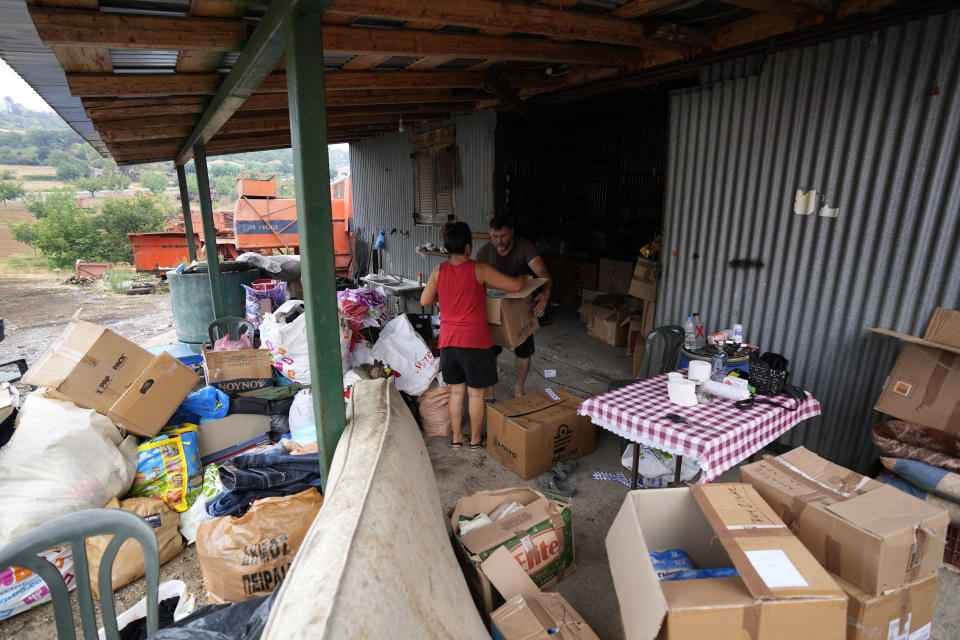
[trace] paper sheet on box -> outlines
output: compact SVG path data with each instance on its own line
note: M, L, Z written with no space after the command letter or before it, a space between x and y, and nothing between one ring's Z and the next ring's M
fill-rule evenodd
M758 574L764 582L770 589L794 587L808 587L808 583L787 556L782 549L771 549L769 550L756 550L744 552Z

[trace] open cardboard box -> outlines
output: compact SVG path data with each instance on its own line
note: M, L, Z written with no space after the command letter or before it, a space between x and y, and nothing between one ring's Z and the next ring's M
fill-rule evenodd
M908 422L940 429L956 435L960 433L960 311L937 307L922 338L881 328L867 328L868 331L897 338L906 342L889 375L874 409Z
M249 396L273 385L273 368L270 352L264 349L228 350L214 351L206 344L201 347L207 383L231 396Z
M846 633L847 596L751 486L743 484L705 484L686 488L630 491L607 535L606 546L627 640L687 640L698 637L713 640L842 640ZM647 553L651 550L661 551L675 548L686 550L697 569L735 567L741 576L735 577L660 582Z
M562 595L555 593L542 593L509 552L504 547L498 547L481 566L482 571L507 601L491 614L491 632L494 640L600 640L587 623Z
M547 280L543 278L532 278L519 292L508 292L492 289L487 291L486 310L489 330L494 343L506 348L516 347L539 329L539 324L534 312L533 295Z
M566 575L575 569L575 560L571 505L529 488L509 488L491 491L480 491L459 500L451 517L451 524L454 535L454 546L477 605L483 615L488 615L505 601L501 593L495 589L480 566L499 548L504 547L538 587L547 588L557 583ZM459 536L461 516L468 519L480 513L488 514L505 501L518 501L524 508L507 517Z
M139 346L104 327L74 318L47 349L39 361L27 370L22 383L48 388L83 408L92 409L108 417L131 433L152 437L161 430L182 401L199 382L199 377L176 359L165 353L155 356Z
M778 457L769 457L741 468L741 479L751 484L763 498L786 522L819 562L829 570L869 593L878 594L935 571L941 564L949 517L947 512L895 488L881 483L823 459L802 446Z

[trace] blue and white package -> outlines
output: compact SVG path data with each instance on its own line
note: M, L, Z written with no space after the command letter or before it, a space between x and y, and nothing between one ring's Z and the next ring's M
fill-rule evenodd
M667 579L671 576L682 571L695 570L695 567L688 555L682 549L676 548L663 551L649 551L649 556L654 569L657 573L658 577L661 581Z
M715 569L701 569L685 570L677 572L665 577L660 578L661 581L670 581L730 577L736 577L740 575L736 568L717 568Z

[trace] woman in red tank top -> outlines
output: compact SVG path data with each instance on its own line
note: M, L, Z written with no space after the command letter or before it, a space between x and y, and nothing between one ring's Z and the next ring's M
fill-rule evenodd
M429 306L439 302L441 313L439 345L441 370L445 383L451 386L449 408L453 433L452 448L459 449L464 443L462 420L464 391L468 392L471 429L471 451L482 448L482 425L484 414L484 390L497 382L496 359L487 323L485 304L487 287L513 292L521 290L531 276L527 275L515 277L506 276L490 265L471 260L472 236L469 226L462 222L451 222L446 224L443 231L445 248L450 257L433 270L421 295L421 305Z

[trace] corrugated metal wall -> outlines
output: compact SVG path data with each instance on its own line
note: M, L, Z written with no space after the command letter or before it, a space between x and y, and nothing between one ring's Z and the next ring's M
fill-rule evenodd
M935 306L960 307L960 13L956 11L872 33L768 56L760 73L679 92L672 95L662 278L657 324L679 323L684 315L700 310L709 328L724 328L739 318L749 341L790 357L793 380L812 391L823 405L823 415L790 433L789 444L803 444L840 463L864 469L874 456L869 433L881 416L871 408L901 345L897 341L862 331L868 325L922 334ZM817 204L840 208L837 219L792 213L797 188L825 195Z
M415 279L419 271L426 277L444 258L419 254L414 248L428 241L441 246L441 227L414 225L413 161L410 156L410 132L382 136L350 145L350 156L355 222L359 237L370 244L381 228L387 231L387 247L383 254L385 272ZM437 125L455 124L456 128L456 141L459 171L463 179L456 192L456 218L468 223L474 231L486 231L486 224L493 212L493 183L496 113L488 111L457 118Z

